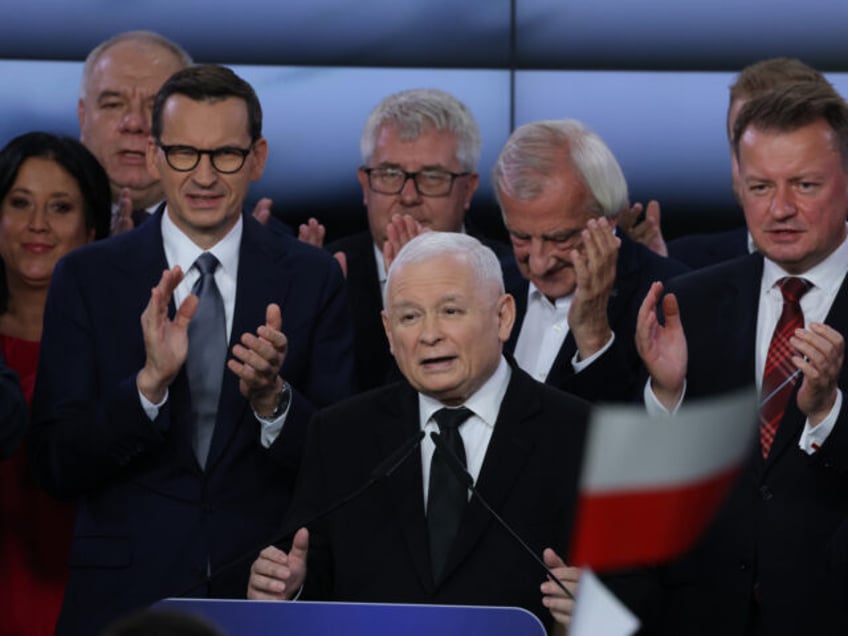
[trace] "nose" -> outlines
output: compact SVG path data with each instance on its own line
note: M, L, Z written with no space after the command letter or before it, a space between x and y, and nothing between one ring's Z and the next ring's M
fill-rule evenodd
M792 190L789 185L779 184L775 189L774 195L770 203L770 212L773 218L778 219L784 219L793 216L797 211Z
M414 179L408 176L405 180L400 193L401 202L405 204L413 204L418 202L420 198Z
M542 275L546 273L549 267L550 260L545 242L541 238L534 237L530 239L530 244L528 250L528 266L532 274L537 275Z
M127 110L121 120L121 131L132 134L139 134L148 135L150 130L150 113L142 104L140 100L130 100Z
M192 175L193 180L199 185L204 187L208 187L215 183L219 175L212 165L211 160L211 156L207 154L204 154L200 156L198 164L195 168Z
M35 232L45 232L49 227L46 206L42 205L34 205L30 214L28 226L29 230Z
M422 328L420 334L420 341L428 346L432 346L438 343L442 339L440 325L438 317L432 314L426 314L422 321Z

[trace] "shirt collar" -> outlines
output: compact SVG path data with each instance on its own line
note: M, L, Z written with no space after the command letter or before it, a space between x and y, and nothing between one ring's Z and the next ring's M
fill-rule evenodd
M500 407L511 377L511 369L503 356L501 356L498 366L490 378L471 396L462 405L469 409L488 426L493 428L496 422ZM422 425L428 421L436 411L447 406L433 398L419 392L419 411Z
M243 222L241 214L232 229L216 244L207 250L202 250L170 219L167 206L162 216L161 228L165 253L170 268L179 265L185 274L190 270L198 256L205 251L211 252L219 261L221 269L235 278L238 265L238 255L243 229Z
M829 291L838 289L848 270L848 239L846 239L826 258L800 276L812 283L814 287ZM780 278L794 275L787 272L776 263L765 257L763 272L763 289L772 289Z
M528 305L532 303L541 303L546 306L551 308L560 309L568 307L573 297L573 292L565 296L557 298L553 303L548 299L548 297L539 290L532 281L528 281Z

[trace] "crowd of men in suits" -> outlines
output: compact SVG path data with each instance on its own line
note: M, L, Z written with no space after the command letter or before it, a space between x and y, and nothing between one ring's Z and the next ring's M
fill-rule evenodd
M48 299L30 435L34 473L46 489L79 505L59 634L95 633L117 617L168 596L517 605L534 612L551 630L568 626L580 572L567 561L582 448L592 402L634 402L658 413L673 412L686 400L751 385L763 391L764 443L752 448L746 470L704 540L680 561L635 574L650 594L610 584L642 618L646 633L762 634L841 633L848 623L848 423L843 422L844 336L848 323L846 219L848 212L848 106L820 74L794 60L773 60L746 68L731 91L728 125L735 194L746 216L746 237L698 239L723 262L690 273L662 237L657 204L640 224L615 157L600 137L577 120L534 121L513 131L496 161L492 179L512 248L475 235L465 218L479 181L480 132L471 112L453 96L438 90L407 90L380 101L363 128L359 177L370 230L321 248L323 228L315 221L301 227L300 240L280 230L265 199L249 214L242 209L249 184L261 176L267 155L260 102L250 85L224 66L194 65L181 48L154 34L132 31L95 48L85 66L79 109L81 137L103 163L112 182L116 236L69 254L55 269ZM445 466L458 458L479 492L543 559L560 586L515 546L482 505ZM366 483L367 491L330 512L326 509ZM3 443L20 437L20 418L2 436ZM780 387L772 386L776 366L784 369ZM801 300L783 289L799 283Z

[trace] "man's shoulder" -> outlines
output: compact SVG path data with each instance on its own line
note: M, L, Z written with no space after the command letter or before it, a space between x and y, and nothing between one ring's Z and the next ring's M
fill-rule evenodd
M325 245L325 250L332 254L340 251L345 253L349 258L353 255L365 254L369 254L373 253L373 240L369 231L365 230L360 232L343 237Z
M674 279L668 286L667 290L685 294L689 292L706 295L712 290L729 286L749 285L752 281L759 279L762 273L763 259L759 254L747 254L733 259L724 261L699 269L691 271Z
M673 258L660 256L645 246L624 236L621 240L620 257L621 266L624 270L638 272L643 276L649 277L653 280L667 280L684 274L690 271L689 267L683 263Z
M405 380L396 382L365 391L324 408L320 412L320 419L329 421L334 420L341 420L351 424L351 418L360 413L368 413L379 414L385 412L394 412L398 410L402 401L417 397L415 392Z

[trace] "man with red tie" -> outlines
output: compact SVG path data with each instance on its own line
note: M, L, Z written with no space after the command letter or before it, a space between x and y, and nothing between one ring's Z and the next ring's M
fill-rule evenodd
M843 401L848 375L844 362L844 336L848 326L848 243L845 239L848 194L848 105L828 86L813 81L787 85L751 100L738 115L732 141L739 168L738 194L757 252L680 278L663 294L662 284L655 283L642 305L637 328L637 346L651 377L644 394L648 410L673 412L683 401L755 384L761 396L760 433L744 472L705 539L690 554L668 568L665 579L671 592L664 616L668 634L848 634L846 548L848 540L848 406ZM661 301L665 322L659 322L655 307Z

